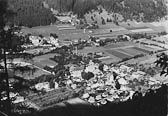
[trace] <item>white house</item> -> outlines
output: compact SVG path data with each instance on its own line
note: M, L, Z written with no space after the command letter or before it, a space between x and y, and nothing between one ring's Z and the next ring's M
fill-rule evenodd
M43 89L47 91L50 90L50 86L49 82L42 82L44 83L39 83L35 85L35 88L38 90L42 90Z

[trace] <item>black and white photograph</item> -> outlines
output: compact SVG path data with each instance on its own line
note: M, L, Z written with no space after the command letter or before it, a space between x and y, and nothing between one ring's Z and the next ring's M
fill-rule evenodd
M0 0L0 116L168 116L168 0Z

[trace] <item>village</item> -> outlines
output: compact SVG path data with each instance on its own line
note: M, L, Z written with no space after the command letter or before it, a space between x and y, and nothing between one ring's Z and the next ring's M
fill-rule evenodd
M109 102L115 103L116 102L123 102L133 98L132 97L136 94L141 92L144 97L148 93L150 89L157 90L163 83L167 83L166 76L164 80L154 77L160 73L159 68L154 65L154 58L156 61L156 55L163 51L166 53L167 49L166 42L157 42L156 38L158 37L163 38L167 35L158 35L159 32L152 34L135 33L135 34L115 35L114 39L109 40L108 38L104 37L96 37L88 34L85 29L81 30L79 34L83 34L88 36L88 39L84 39L66 40L68 39L60 40L59 38L60 34L52 33L48 36L44 36L41 34L37 36L29 34L23 35L26 40L26 44L23 46L26 48L24 52L27 54L33 54L33 61L23 61L19 59L15 59L14 63L20 64L20 66L24 66L33 67L37 69L30 77L30 74L24 74L26 79L32 80L31 88L34 88L41 93L27 93L22 96L18 93L11 93L11 97L16 97L16 99L13 103L20 105L25 105L37 110L43 110L52 107L59 106L60 103L67 103L70 98L70 104L74 100L75 103L82 102L92 105L97 106L105 105ZM151 44L147 45L141 41L142 37L150 41L155 42L155 44ZM64 26L59 26L60 30L71 31L75 29L68 29ZM142 62L146 60L152 63L146 64L141 64L140 61ZM19 76L23 75L23 71L22 73L16 71L15 74ZM140 58L150 57L150 59L146 59L141 61ZM128 63L129 61L134 60L134 64ZM136 34L139 38L135 38Z
M150 92L157 93L162 86L168 83L167 75L165 76L161 75L162 69L156 65L156 61L159 55L168 53L168 39L167 28L163 27L167 24L167 19L162 19L163 21L150 23L144 22L138 22L134 20L122 21L122 17L116 13L110 14L99 6L97 11L92 10L85 15L83 19L79 18L71 12L63 14L60 14L52 8L50 9L56 19L56 22L46 26L27 27L21 26L21 30L18 34L24 43L21 47L25 49L19 54L24 54L24 58L22 58L18 55L14 53L15 57L11 59L7 59L7 65L9 77L15 76L19 78L21 77L24 84L28 89L22 90L15 92L10 92L10 96L13 105L16 107L13 112L20 114L25 113L29 113L29 110L18 109L21 107L27 107L36 111L44 111L47 109L69 105L78 104L85 104L99 108L111 103L123 103L137 97L142 97L147 96ZM12 88L15 84L14 79L9 79L9 86ZM46 8L49 9L47 4L43 2ZM6 100L8 96L6 96L1 99ZM0 65L4 66L3 60ZM0 71L4 71L1 68Z

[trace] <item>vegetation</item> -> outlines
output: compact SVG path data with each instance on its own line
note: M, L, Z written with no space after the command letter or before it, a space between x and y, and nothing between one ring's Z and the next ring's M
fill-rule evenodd
M13 115L14 106L13 101L16 98L10 97L11 92L12 93L18 93L23 91L24 90L29 90L28 81L27 81L20 77L13 75L9 75L9 72L14 69L19 70L21 69L23 72L23 69L27 71L28 69L28 67L18 67L12 62L13 58L12 56L20 56L21 58L21 55L24 49L22 48L23 42L24 44L23 38L19 35L20 29L19 27L13 25L9 20L10 16L12 16L13 12L12 11L8 9L8 5L6 0L1 0L0 3L0 57L1 66L0 75L0 112L2 112L6 113L10 116ZM9 66L9 60L11 61Z
M55 19L51 11L49 10L51 9L46 9L43 5L43 0L33 0L29 1L25 0L18 0L16 3L16 0L7 0L9 1L10 9L12 9L14 11L16 15L12 18L10 19L16 24L22 26L26 26L31 28L31 27L35 26L46 25L50 25L50 24L55 22Z
M57 10L62 13L66 12L73 11L73 13L78 15L81 19L84 15L94 9L97 10L97 6L100 5L104 7L108 12L112 12L120 14L124 17L124 21L128 20L128 19L132 20L134 19L138 21L150 21L148 22L156 21L163 17L167 14L166 6L164 2L164 0L154 0L156 1L150 0L33 0L29 1L25 0L21 1L9 0L10 5L12 10L13 9L16 13L16 15L13 19L16 24L20 24L21 25L30 27L42 25L48 25L51 23L55 22L55 18L49 8L53 8ZM46 2L49 7L48 9L44 7L43 3ZM117 15L112 16L115 18L115 23L118 24L117 17ZM100 8L99 13L103 12ZM107 21L111 22L111 18ZM102 21L103 23L104 25L104 21Z
M162 76L163 75L167 76L168 74L168 55L164 54L166 53L162 53L159 55L157 55L157 59L158 58L155 62L157 66L161 67L162 70L160 75Z
M50 1L48 0L49 6L51 1L52 5L50 6L52 7L59 10L61 6L62 11L72 11L80 17L81 17L86 13L92 10L93 9L97 9L97 5L101 5L110 12L118 13L124 16L124 20L131 19L146 21L153 21L158 20L167 14L166 7L166 6L163 0L154 0L156 1L151 0L145 1L147 0L62 0L60 3L59 0L55 1L53 0ZM101 11L100 12L101 14Z

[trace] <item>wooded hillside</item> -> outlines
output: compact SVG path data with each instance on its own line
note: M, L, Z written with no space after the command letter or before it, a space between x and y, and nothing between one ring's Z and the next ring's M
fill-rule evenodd
M54 8L60 12L65 12L72 11L80 17L83 17L84 14L93 9L96 9L98 5L104 6L103 7L109 12L119 13L119 14L123 15L124 19L124 20L131 19L139 20L149 22L156 21L168 14L167 13L167 9L164 0L13 0L9 0L10 3L12 8L17 12L17 16L15 18L15 22L20 23L24 25L29 25L33 26L42 25L46 25L53 21L53 17L50 8ZM49 9L44 8L43 3L44 1L48 4L49 8Z

